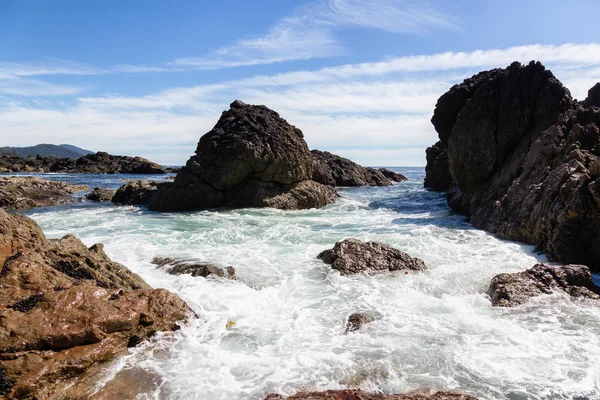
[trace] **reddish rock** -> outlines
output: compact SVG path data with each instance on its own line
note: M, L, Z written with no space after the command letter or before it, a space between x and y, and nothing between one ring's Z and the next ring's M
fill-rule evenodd
M269 395L264 400L356 400L477 400L475 397L468 395L455 392L446 391L432 392L426 389L414 391L403 394L379 394L371 393L360 390L348 389L344 390L330 390L323 392L311 392L299 393L293 396L285 397L278 395Z

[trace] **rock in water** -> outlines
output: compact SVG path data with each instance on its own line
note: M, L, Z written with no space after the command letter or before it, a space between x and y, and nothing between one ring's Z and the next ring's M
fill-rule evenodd
M117 190L112 198L112 202L116 204L127 205L146 205L157 191L160 186L165 184L163 181L162 183L145 180L136 180L134 181L130 181L126 183Z
M407 254L401 251L384 244L373 242L364 242L357 239L350 238L336 243L332 249L326 250L320 253L317 257L333 268L339 271L341 275L346 275L364 272L374 272L404 270L412 270L421 271L426 269L425 263L421 260L417 258L413 258Z
M382 170L376 170L372 168L366 168L350 160L325 151L316 150L312 150L312 154L316 161L316 166L311 179L325 185L346 187L367 186L387 186L392 185L392 175L388 174L391 172L394 179L401 179L399 174L395 174L391 171L385 170L389 177L384 174Z
M400 182L407 181L407 178L403 174L397 173L386 168L379 168L377 171L379 172L387 178L393 181L394 182Z
M0 391L9 398L87 398L95 383L90 374L98 370L99 365L127 352L127 347L135 345L159 331L172 331L180 327L176 324L192 315L191 309L180 299L166 290L150 288L141 278L123 266L110 260L100 244L88 248L76 237L69 235L61 239L47 240L35 221L20 215L9 215L0 209L0 340L0 352L2 359L0 371Z
M505 69L497 69L480 73L453 87L438 100L432 121L438 133L440 141L427 150L426 186L435 190L447 191L448 202L454 211L467 215L475 227L487 230L504 239L516 240L536 245L546 253L550 259L565 263L584 264L595 270L600 270L600 163L600 109L595 106L598 89L592 89L587 100L580 103L572 99L568 90L547 70L539 63L533 62L526 66L515 63Z
M330 390L322 392L309 392L299 393L289 397L285 397L278 395L269 395L264 400L477 400L474 396L448 391L432 392L426 389L414 391L403 394L379 394L371 393L360 390L350 389L344 390Z
M359 331L363 327L371 322L372 320L370 316L364 313L354 313L349 316L348 319L345 332L347 334L351 332Z
M335 200L335 190L307 180L312 179L315 162L305 142L302 132L265 106L249 105L237 100L224 112L213 129L201 137L196 152L178 174L174 183L162 186L149 203L150 210L165 211L197 210L218 207L263 207L267 206L290 209L320 207Z
M499 274L492 279L489 290L493 306L516 306L524 303L533 297L554 292L564 292L573 297L582 297L591 299L600 300L600 288L593 284L591 272L587 266L581 265L552 266L544 264L538 264L524 272Z
M156 257L152 261L152 263L160 267L168 267L167 272L172 275L190 274L194 277L198 277L198 276L206 278L210 276L231 279L235 279L236 277L234 267L230 266L223 268L213 264L207 263L200 263L193 260L176 259Z
M62 182L46 180L36 177L0 177L0 208L8 210L21 210L38 207L43 207L76 203L81 200L72 196L73 193L90 189L85 185L72 185Z
M117 191L104 188L96 187L90 193L85 196L86 200L94 201L99 202L110 201L113 197Z

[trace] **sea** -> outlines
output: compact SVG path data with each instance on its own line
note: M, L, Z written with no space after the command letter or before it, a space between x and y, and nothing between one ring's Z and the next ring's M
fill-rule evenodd
M447 206L444 195L423 189L424 168L416 167L391 168L407 176L408 181L388 187L341 188L338 202L318 210L284 211L273 209L214 210L179 213L155 213L143 207L83 202L74 205L36 209L27 212L51 239L74 233L87 245L103 242L107 255L140 275L153 287L168 289L183 298L198 315L173 334L160 334L104 368L96 390L109 390L116 382L134 389L140 399L259 400L271 393L290 395L297 392L355 387L379 393L401 393L420 388L457 390L488 400L508 399L581 400L600 399L600 307L572 300L564 294L543 295L515 308L492 307L487 292L491 278L500 273L522 271L547 260L531 246L502 240L472 227L465 217L453 213ZM315 257L346 237L385 243L426 261L428 271L374 275L341 276ZM236 268L237 280L170 275L150 262L155 256L190 259ZM43 178L117 189L127 179L163 180L173 176L34 174ZM349 314L364 311L374 320L359 332L344 334Z

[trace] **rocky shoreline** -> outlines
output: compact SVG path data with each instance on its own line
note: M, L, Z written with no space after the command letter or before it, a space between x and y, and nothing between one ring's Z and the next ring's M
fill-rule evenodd
M23 210L32 208L71 204L78 202L80 199L73 197L73 193L86 191L90 189L88 185L70 185L64 182L60 182L45 180L35 177L4 177L0 176L0 209L11 210Z
M96 152L98 153L89 154L76 159L68 158L43 157L39 156L35 158L23 158L6 154L0 154L0 173L14 172L47 173L94 174L163 174L167 173L164 167L140 157L116 156L103 152Z
M534 244L553 261L586 265L596 271L600 271L600 123L599 83L590 90L587 99L581 102L574 100L567 89L539 63L532 62L525 66L515 62L507 68L482 72L453 87L438 100L432 120L440 141L428 149L425 186L431 189L446 192L449 205L455 212L466 215L475 227L487 230L501 238Z

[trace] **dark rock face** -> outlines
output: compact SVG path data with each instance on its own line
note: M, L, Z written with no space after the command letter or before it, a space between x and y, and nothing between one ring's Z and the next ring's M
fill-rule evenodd
M77 159L67 158L43 157L39 156L34 159L28 159L17 157L10 155L0 154L0 172L50 172L73 173L100 174L165 174L166 170L160 165L140 157L116 156L103 152L98 152L83 156Z
M91 201L102 202L109 201L112 199L116 192L115 190L111 190L104 188L96 187L90 193L85 196L86 199Z
M172 275L190 274L194 277L202 277L206 278L212 276L223 278L232 279L236 279L235 270L232 266L229 266L224 268L208 263L198 263L191 260L164 258L157 257L152 260L152 263L160 267L168 267L167 272Z
M372 168L365 168L350 160L331 153L317 150L310 151L316 161L316 167L312 176L313 180L325 185L334 186L388 186L392 184L392 178L387 176L380 170L376 170ZM386 170L388 174L393 171ZM397 179L400 177L393 175Z
M137 180L135 181L129 181L117 190L112 198L112 203L123 205L146 205L162 185L167 185L169 184L145 180Z
M80 201L81 200L72 196L73 193L82 191L89 190L89 187L85 185L70 185L64 182L51 181L42 179L35 177L0 177L0 208L8 210L23 210L31 208L70 204Z
M403 174L397 173L388 169L384 168L379 168L377 171L379 172L387 178L394 182L400 182L407 181L407 178Z
M320 253L317 257L333 268L339 271L341 275L346 275L364 272L374 272L404 270L410 270L421 271L426 269L425 263L421 260L417 258L413 258L407 254L401 251L384 244L373 242L364 242L357 239L350 238L336 243L332 249L326 250Z
M364 313L354 313L349 316L348 319L345 332L347 334L351 332L359 331L363 327L372 322L372 320L370 316Z
M264 400L281 400L285 399L290 400L478 400L474 397L469 395L449 391L433 392L427 389L414 391L403 394L376 394L354 389L348 389L344 390L330 390L323 392L307 392L301 393L285 398L279 395L269 395Z
M481 73L452 88L438 100L432 121L439 135L440 141L427 150L426 186L435 190L446 191L449 205L457 212L467 215L475 227L487 230L504 239L517 240L536 245L546 253L550 259L566 263L585 264L596 270L600 270L600 209L598 199L600 168L598 163L600 152L600 109L590 105L595 102L596 89L591 89L589 99L581 104L573 100L568 90L541 64L533 62L526 66L515 63L505 69L498 69Z
M270 199L286 194L295 189L304 181L304 186L298 190L304 193L315 190L332 193L329 189L322 188L316 183L306 184L312 177L315 166L315 162L304 140L302 132L279 116L276 112L264 106L249 105L237 100L224 112L214 128L200 139L196 152L178 174L173 184L162 187L150 201L149 208L158 211L173 211L196 210L218 207L251 207L280 206L287 209L321 207L324 202L310 203L312 199L326 199L321 195L303 196L290 193L291 198L304 197L295 201L274 201ZM330 195L327 202L333 201Z
M600 107L600 82L598 82L588 91L588 95L585 101L585 105L589 107L590 106Z
M523 304L533 297L554 292L564 292L573 297L579 297L600 300L600 288L594 285L589 268L583 265L552 266L544 264L538 264L524 272L499 274L492 279L489 290L492 301L492 305L509 307Z
M139 343L159 331L170 331L178 329L177 323L191 316L192 312L183 301L166 290L150 288L141 278L123 266L110 260L100 244L88 248L76 237L69 235L61 239L47 240L35 222L21 215L9 215L0 209L0 263L3 267L0 276L0 353L2 357L1 390L10 398L87 398L95 382L88 376L96 371L99 365L126 353L128 345Z

